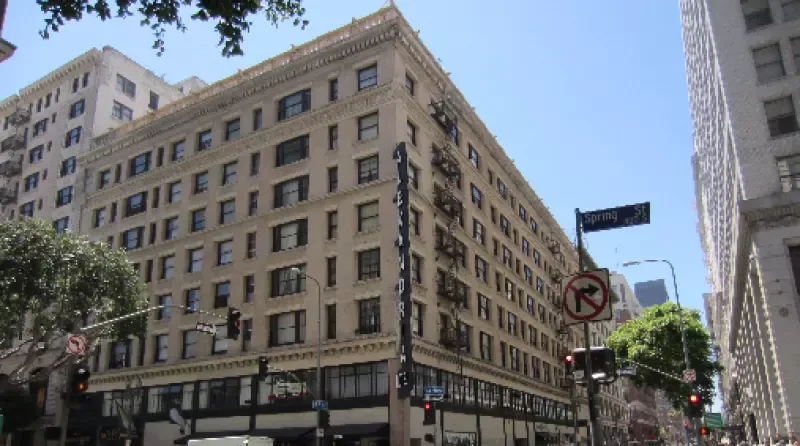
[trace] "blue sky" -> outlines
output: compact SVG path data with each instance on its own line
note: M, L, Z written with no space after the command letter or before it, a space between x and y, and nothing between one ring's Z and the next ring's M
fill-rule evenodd
M570 236L574 236L574 209L590 210L648 201L652 202L652 225L587 235L586 243L594 258L605 268L623 270L630 282L666 278L672 296L668 266L659 264L620 268L623 261L648 258L666 258L675 263L683 305L702 309L702 294L709 291L696 226L691 162L691 123L688 108L678 2L627 0L600 2L581 0L511 0L496 4L477 0L397 0L397 5L435 56L439 57L459 88ZM3 37L19 47L13 58L0 65L0 98L5 97L90 48L111 45L173 83L194 74L210 83L280 53L381 7L384 0L305 0L309 25L306 30L294 29L287 23L276 29L259 20L246 38L243 57L223 59L211 24L192 23L185 35L173 30L167 37L167 53L159 59L151 48L152 35L135 17L103 23L93 18L67 25L47 42L37 36L44 19L34 1L10 1Z

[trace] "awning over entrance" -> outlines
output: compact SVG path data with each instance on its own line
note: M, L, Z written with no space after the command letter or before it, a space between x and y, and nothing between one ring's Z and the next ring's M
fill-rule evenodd
M312 438L315 432L316 426L304 427L268 428L259 428L248 431L230 431L198 432L178 438L173 443L177 445L186 445L190 439L219 438L234 436L243 436L247 435L254 436L269 437L279 441L293 441L306 438ZM355 424L332 426L326 430L326 437L338 436L347 437L389 437L389 423L372 423L370 424Z

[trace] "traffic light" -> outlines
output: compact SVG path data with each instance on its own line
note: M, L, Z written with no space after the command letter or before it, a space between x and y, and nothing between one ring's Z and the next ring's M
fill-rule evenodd
M70 384L71 396L75 397L84 393L89 389L89 379L91 375L88 365L84 360L73 365L70 374Z
M699 434L702 436L706 436L709 435L710 431L708 427L702 426L699 430Z
M227 339L238 340L240 332L241 324L241 311L235 308L230 307L228 308L227 323Z
M319 427L323 429L326 429L330 427L330 413L327 409L323 409L318 411L320 419L319 420Z
M591 353L592 373L595 379L607 379L615 377L617 372L615 353L611 348L604 346L591 348ZM586 348L577 348L572 350L571 356L573 369L576 373L576 381L585 386L586 378L585 372L586 368Z
M564 356L564 362L567 367L571 367L575 364L574 363L575 358L574 358L573 354L569 353Z
M432 402L426 401L424 404L424 412L423 425L435 425L436 421L435 407Z
M268 358L264 356L260 356L258 359L258 374L260 378L265 379L269 374L269 363Z
M702 399L698 393L692 393L688 395L687 415L691 418L699 417L702 413L703 406Z

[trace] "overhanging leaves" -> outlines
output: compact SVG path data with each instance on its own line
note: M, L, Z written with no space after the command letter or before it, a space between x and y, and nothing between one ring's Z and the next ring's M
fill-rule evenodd
M29 364L40 352L34 347L41 342L49 344L69 332L76 332L86 320L103 321L133 312L144 307L147 302L141 298L141 287L138 274L128 262L124 252L73 234L57 234L49 222L28 218L0 224L0 338L5 339L17 339L23 326L22 339L31 339L25 366ZM90 337L105 336L121 339L142 333L146 328L146 318L137 318L126 322L109 326L107 330L90 333Z
M719 364L711 359L712 348L709 335L701 321L699 312L683 309L681 313L674 303L668 302L664 304L647 308L642 317L631 320L622 325L607 338L607 344L616 351L617 357L622 360L626 358L671 375L681 377L685 366L681 330L681 315L685 326L690 365L696 372L698 380L693 384L705 402L711 402L714 396L714 378L721 370ZM686 384L673 378L639 367L636 374L632 379L636 385L644 385L663 391L677 409L686 405L690 387Z
M222 48L222 55L226 57L242 55L241 43L252 25L252 15L263 14L269 23L277 26L279 22L291 20L294 26L305 28L309 21L302 19L306 11L299 0L115 0L113 9L108 0L37 0L37 4L46 15L44 28L39 32L43 38L48 39L51 32L58 32L61 26L70 21L80 21L85 14L95 15L104 21L114 17L123 18L139 14L141 25L151 28L155 37L153 48L157 50L157 55L161 56L165 50L165 36L167 28L171 26L183 33L187 28L180 13L191 9L191 19L206 22L215 22L215 30L220 37L219 44Z

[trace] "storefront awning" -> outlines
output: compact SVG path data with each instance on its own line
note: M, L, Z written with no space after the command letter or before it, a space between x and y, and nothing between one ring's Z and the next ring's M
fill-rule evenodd
M306 427L266 428L258 428L248 431L230 431L198 432L178 438L173 443L177 445L186 445L190 439L218 438L248 435L258 437L267 437L284 441L293 441L308 436L313 436L316 426ZM389 423L372 423L370 424L355 424L331 426L326 432L326 436L359 437L375 436L376 437L388 437L389 433Z

